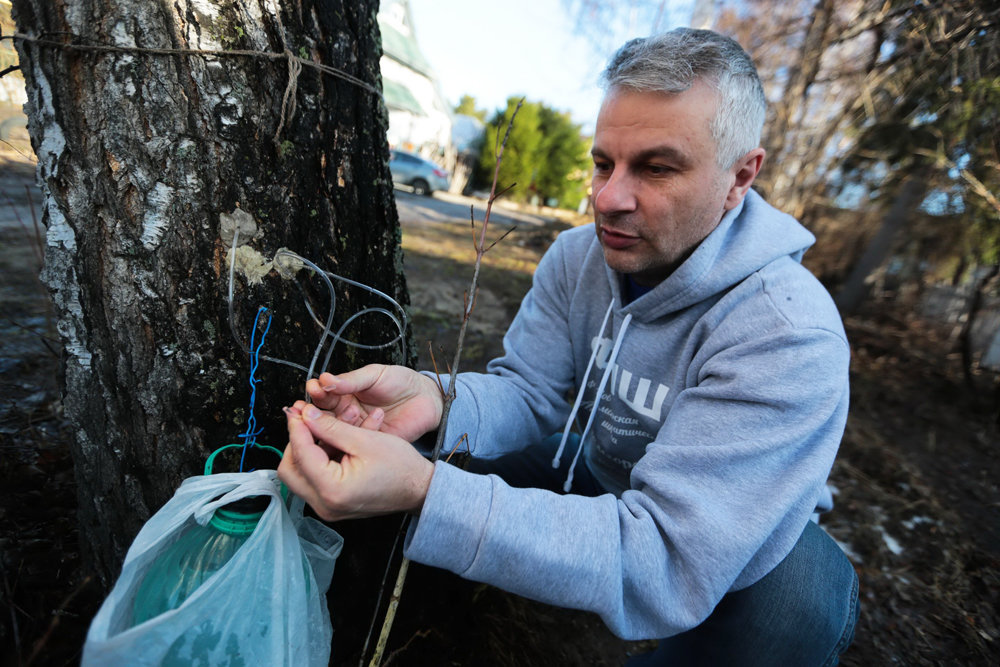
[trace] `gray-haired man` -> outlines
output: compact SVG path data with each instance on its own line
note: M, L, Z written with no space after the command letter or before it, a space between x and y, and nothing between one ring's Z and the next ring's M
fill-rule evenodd
M830 296L798 261L815 239L793 219L772 208L750 189L765 156L758 143L766 104L755 68L738 44L713 32L683 29L626 44L605 70L606 91L593 139L595 224L562 233L539 264L533 285L505 338L505 353L482 374L460 374L446 441L467 434L479 459L467 472L444 463L430 464L409 443L440 426L442 401L434 380L402 367L371 366L307 383L316 407L299 402L289 412L290 444L279 472L289 487L330 520L403 510L417 513L405 550L410 558L552 604L595 611L622 638L664 638L654 654L634 658L635 664L833 665L852 638L857 614L857 578L843 553L808 517L830 505L825 485L847 418L849 346Z

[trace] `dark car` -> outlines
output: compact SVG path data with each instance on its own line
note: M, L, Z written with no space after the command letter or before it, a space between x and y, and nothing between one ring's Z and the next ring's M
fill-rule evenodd
M435 190L447 190L450 182L450 175L438 165L419 156L402 150L391 150L389 166L394 183L410 186L415 194L430 196Z

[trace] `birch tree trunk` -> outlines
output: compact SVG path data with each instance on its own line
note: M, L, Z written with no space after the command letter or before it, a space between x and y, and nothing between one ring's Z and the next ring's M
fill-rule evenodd
M272 258L284 246L328 269L406 301L397 219L387 164L386 113L380 98L378 0L300 0L292 4L269 0L78 0L72 3L14 0L13 11L20 35L16 40L28 92L29 127L43 191L47 246L43 276L52 293L65 350L65 409L76 429L74 459L79 489L81 538L85 560L110 584L134 534L186 476L200 473L209 452L240 439L249 413L249 357L231 332L227 308L229 240L219 224L229 215L253 217L258 233L241 232L247 260ZM320 335L295 284L270 270L254 285L242 270L235 278L235 331L246 345L258 306L268 306L274 319L262 354L307 365ZM303 395L304 372L261 362L256 408L261 442L283 448L287 438L280 409ZM405 363L410 355L399 344L379 350L337 349L333 370L374 360ZM351 336L369 344L391 340L398 332L386 317L357 320ZM296 275L322 318L330 304L319 281L303 270ZM352 288L340 292L335 327L370 298ZM268 56L290 54L346 72L358 83L307 66L295 75L292 59ZM181 53L177 50L227 51L218 55Z

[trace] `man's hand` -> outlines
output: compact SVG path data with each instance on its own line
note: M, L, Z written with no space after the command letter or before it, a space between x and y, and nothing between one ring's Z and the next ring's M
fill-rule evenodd
M378 408L384 412L381 430L412 442L425 433L438 428L443 410L443 398L437 384L428 377L402 366L369 365L337 376L325 373L307 382L306 389L313 402L322 409L331 411L341 421L358 427Z
M374 516L399 511L418 512L422 507L435 467L404 439L377 429L383 417L382 408L374 408L358 427L347 423L299 400L294 407L286 410L289 435L289 442L278 470L278 475L291 491L305 500L326 521Z

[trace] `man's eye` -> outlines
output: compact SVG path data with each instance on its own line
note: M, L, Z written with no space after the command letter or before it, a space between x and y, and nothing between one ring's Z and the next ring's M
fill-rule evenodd
M672 168L662 165L651 164L646 166L647 172L653 175L663 175L669 173Z
M595 172L602 172L610 171L611 167L610 163L606 162L602 162L594 161L594 168Z

